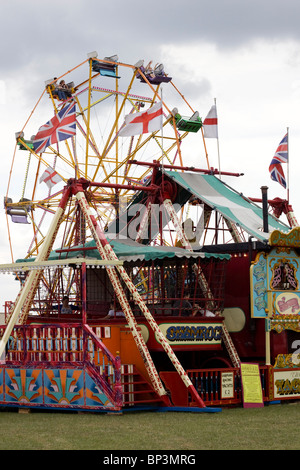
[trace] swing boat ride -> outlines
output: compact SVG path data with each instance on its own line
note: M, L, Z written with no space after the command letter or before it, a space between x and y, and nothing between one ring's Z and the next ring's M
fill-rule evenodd
M258 365L263 403L300 399L300 358L292 347L300 329L300 272L299 263L300 229L289 202L277 198L269 201L264 187L261 200L252 200L232 189L221 177L240 177L239 173L221 172L210 167L205 142L202 120L160 65L149 73L142 60L133 65L120 62L117 55L100 59L94 51L80 64L58 79L70 79L65 100L59 96L56 79L49 79L23 130L16 132L16 143L8 186L4 200L12 262L0 266L0 273L12 273L21 287L15 301L5 301L5 324L0 326L0 406L33 409L72 410L110 413L139 410L178 410L198 412L217 412L224 406L243 405L241 366L246 363ZM145 126L146 111L161 104L161 127L131 135L123 134L127 123L138 122ZM202 142L206 170L191 165L191 148ZM14 261L13 236L21 238L27 253ZM37 137L51 126L58 137L40 145ZM65 295L74 309L66 314L61 307ZM21 175L26 176L21 194L16 187ZM45 114L55 117L40 129ZM278 219L282 214L287 215L287 224ZM113 314L108 318L111 302Z

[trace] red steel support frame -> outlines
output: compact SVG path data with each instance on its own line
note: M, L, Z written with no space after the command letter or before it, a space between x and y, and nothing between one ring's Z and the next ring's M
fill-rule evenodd
M120 266L107 266L107 271L135 340L148 371L150 378L155 390L167 406L170 405L170 401L155 367L150 354L142 336L138 329L137 324L117 274L117 270L131 293L134 299L161 343L182 380L196 402L201 408L205 408L205 405L162 332L155 321L124 268ZM60 203L40 252L36 259L39 262L47 260L54 243L69 197L74 194L79 204L93 236L102 260L118 261L118 259L105 237L102 231L90 209L85 196L85 190L90 184L86 179L69 180L64 192ZM26 319L35 295L42 272L42 270L38 270L30 272L18 296L3 336L0 342L0 355L3 353L11 332L18 319L23 323ZM145 188L134 187L131 189L143 189ZM93 187L99 185L92 183ZM154 191L152 186L149 190ZM83 325L88 328L88 325Z
M150 369L150 378L153 383L154 379L155 388L161 397L166 393L164 390L147 347L144 341L136 327L136 322L119 280L115 268L119 273L140 309L158 338L161 344L184 383L194 398L196 403L201 407L205 407L205 405L188 376L162 332L158 326L144 302L124 268L120 266L106 268L110 277L119 301L124 312L127 322L132 329L133 335L138 345L141 352L143 352L146 363ZM73 182L72 190L78 201L89 226L102 259L113 260L119 260L106 239L104 234L90 210L84 192L84 187L90 183L82 179Z
M81 280L82 300L82 322L83 324L87 324L87 298L86 293L87 295L86 288L86 263L82 263L81 274Z
M147 162L142 162L135 160L129 160L128 163L130 164L134 164L142 166L147 166L153 168L161 168L159 167L166 169L188 171L201 173L208 174L213 174L230 176L234 176L238 177L243 175L243 173L237 173L220 171L211 167L210 169L201 169L193 167L181 166L172 165L168 164L163 164L162 166L161 162L154 160L153 163ZM99 185L103 185L100 182Z
M166 404L169 404L169 399L157 372L147 347L141 334L121 284L115 269L113 267L107 266L107 272L111 282L126 318L127 322L131 329L134 339L142 357L149 375L151 382L157 394L164 400ZM105 246L109 244L101 232L99 238L98 233L100 229L94 216L91 211L86 199L84 192L84 187L88 182L82 179L83 180L74 181L72 185L72 192L76 197L84 216L93 236L100 255L103 260L110 259L105 250ZM115 259L117 260L116 254Z
M172 221L183 246L190 251L193 251L191 246L182 228L172 204L171 200L169 195L169 198L164 199L163 202L168 213ZM240 367L240 362L241 362L235 347L232 341L224 320L222 327L222 334L224 343L232 361L232 362L235 367ZM203 290L206 294L210 300L210 305L213 305L214 301L213 296L206 279L200 267L194 264L193 269Z

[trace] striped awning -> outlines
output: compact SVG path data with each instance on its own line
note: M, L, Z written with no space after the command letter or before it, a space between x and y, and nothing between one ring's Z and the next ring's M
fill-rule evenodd
M165 173L179 185L187 190L210 207L220 213L227 219L241 228L249 234L261 241L268 241L270 233L274 230L279 230L285 233L290 231L290 227L277 219L268 213L268 221L269 233L263 232L263 217L262 208L257 205L250 200L234 190L213 175L205 175L197 173L166 171Z

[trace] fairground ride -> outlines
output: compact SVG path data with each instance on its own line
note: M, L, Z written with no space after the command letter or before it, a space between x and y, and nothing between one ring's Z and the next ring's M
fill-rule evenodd
M94 51L83 62L60 77L47 80L43 91L24 126L16 132L16 143L5 201L12 262L0 267L2 272L11 272L20 282L20 291L15 301L7 303L6 324L1 327L0 355L5 355L0 372L1 405L113 411L144 406L214 411L206 406L241 402L241 360L257 361L264 381L263 400L270 401L275 393L274 370L271 361L276 360L275 350L282 355L287 352L287 343L272 341L271 330L278 327L278 318L271 318L269 311L276 308L300 308L294 298L299 289L296 253L289 256L273 255L277 245L284 245L291 252L292 243L288 238L290 229L298 226L290 206L283 201L269 201L273 211L287 213L289 226L268 213L265 191L261 201L251 201L220 180L218 171L210 167L204 136L202 119L178 89L173 79L160 64L150 70L142 60L133 65L120 62L117 55L100 59ZM291 274L283 289L292 290L288 302L271 276L282 263ZM152 109L160 109L161 125L155 130L148 126ZM69 314L63 311L62 299L66 294L75 308ZM124 130L133 123L142 126L142 130L129 136ZM15 261L15 241L21 237L24 250ZM114 318L106 318L110 302L114 303ZM270 320L264 332L261 328L266 318ZM198 168L197 161L203 161L203 168ZM253 318L260 327L253 329ZM269 240L269 235L282 234ZM239 173L224 173L235 177Z

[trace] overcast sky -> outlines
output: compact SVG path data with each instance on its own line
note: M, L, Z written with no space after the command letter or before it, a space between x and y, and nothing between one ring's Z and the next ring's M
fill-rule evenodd
M133 0L102 1L96 0L69 0L45 2L40 0L1 0L0 32L1 36L0 87L0 107L2 114L0 131L1 143L1 166L0 182L4 198L15 144L14 133L23 127L44 87L44 81L54 76L59 76L86 59L87 52L97 50L100 57L117 54L122 62L133 64L140 59L162 62L180 90L204 119L216 97L219 121L219 142L221 170L245 172L245 176L229 183L247 196L260 197L260 186L269 186L269 197L286 197L286 191L278 184L270 180L268 169L274 153L288 126L290 139L289 172L290 200L300 220L298 181L300 165L300 128L299 113L300 91L300 0L204 0L190 0L186 2L171 0L140 2ZM0 263L10 262L5 213L0 208ZM3 276L0 285L0 310L8 295L17 289L8 287L8 277ZM211 165L218 166L216 141L212 139L207 143ZM205 167L204 162L199 162L199 167Z

